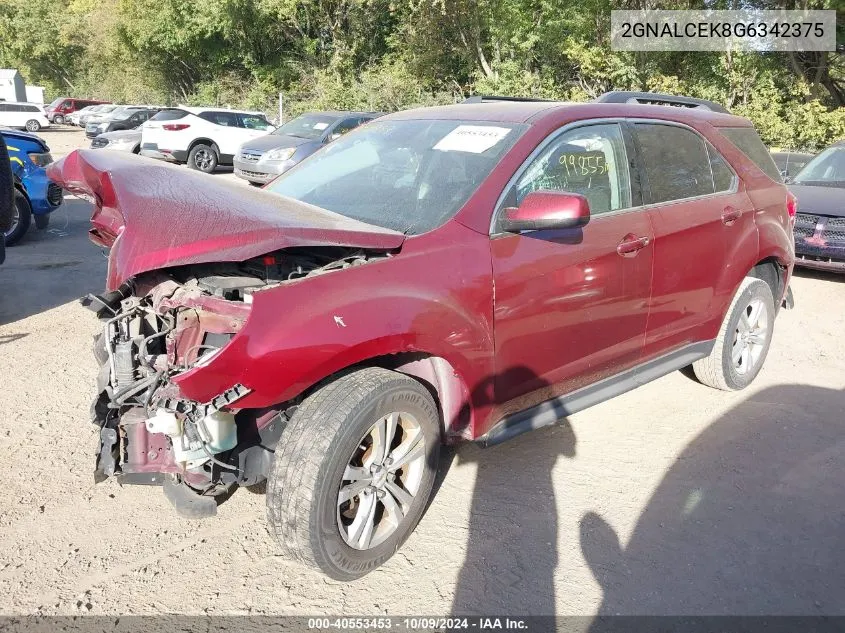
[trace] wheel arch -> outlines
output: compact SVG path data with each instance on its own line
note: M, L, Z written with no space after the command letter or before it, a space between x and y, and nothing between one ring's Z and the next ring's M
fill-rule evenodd
M469 400L469 390L464 379L447 359L433 354L407 352L376 357L363 362L359 366L377 366L404 374L418 381L430 391L440 411L442 437L444 441L463 439L469 439L471 411Z
M780 303L779 299L782 297L785 290L784 285L786 277L786 268L776 256L769 256L756 263L749 272L747 276L758 278L766 282L771 289L776 311L779 309Z
M14 188L22 193L26 199L28 204L32 207L32 202L24 184L20 179L16 178L14 180Z
M204 144L209 146L217 153L219 159L220 152L219 147L214 141L209 138L205 137L201 137L192 141L189 145L187 150L189 154L198 144Z

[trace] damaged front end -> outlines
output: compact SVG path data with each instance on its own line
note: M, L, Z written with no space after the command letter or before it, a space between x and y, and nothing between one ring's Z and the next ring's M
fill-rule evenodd
M371 225L302 202L148 160L115 153L77 150L49 166L48 175L56 184L93 202L91 241L108 250L107 292L82 299L103 320L103 332L95 338L94 351L100 366L92 417L101 430L95 476L98 481L113 476L123 483L163 484L167 496L185 516L206 516L217 511L215 499L238 485L254 485L266 478L279 437L300 396L292 389L289 401L279 404L266 393L266 376L252 374L257 382L264 377L265 393L250 385L251 353L267 352L285 332L272 334L272 314L263 314L258 342L241 335L251 313L253 296L308 277L326 274L391 256L402 246L404 234ZM238 406L251 401L253 408Z
M143 274L102 295L87 295L81 303L95 311L103 323L103 332L95 337L94 353L100 366L97 381L97 395L92 406L93 421L100 427L100 444L96 460L95 481L114 476L121 483L165 485L165 494L184 516L209 516L216 512L216 497L228 493L234 485L252 485L266 479L276 443L296 402L284 403L284 409L240 409L237 404L252 391L248 385L236 382L206 403L184 399L174 379L208 365L234 339L248 321L253 295L298 279L365 263L374 257L385 257L356 249L339 247L316 247L285 250L238 263L197 264Z

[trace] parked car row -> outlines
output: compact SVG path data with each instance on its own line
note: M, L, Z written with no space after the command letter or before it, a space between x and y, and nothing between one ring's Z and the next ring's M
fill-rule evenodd
M58 97L45 108L46 115L51 123L60 124L64 124L72 114L89 106L103 104L108 104L111 102L98 100L73 98L69 97Z

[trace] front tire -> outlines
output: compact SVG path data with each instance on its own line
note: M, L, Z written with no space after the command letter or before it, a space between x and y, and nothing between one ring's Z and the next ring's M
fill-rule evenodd
M6 246L12 246L19 242L29 229L32 217L32 212L30 204L25 195L19 190L15 188L14 197L14 203L12 223L9 229L4 232L4 241Z
M382 368L366 368L343 375L314 392L299 406L279 442L267 488L267 516L271 531L286 554L339 580L350 580L363 576L388 560L409 536L425 510L434 481L440 449L440 429L438 409L430 393L417 380Z
M213 173L218 164L219 158L215 149L209 145L201 144L197 144L190 150L188 158L188 167L201 171L205 173Z
M56 115L54 119L54 123L61 125L65 123L65 117L62 115Z
M775 309L771 288L764 280L748 277L743 280L730 305L712 351L707 357L693 363L693 370L699 381L706 385L723 390L740 390L748 386L761 370L770 346L774 325Z
M25 125L25 129L30 132L38 132L41 128L40 123L36 120L28 120Z

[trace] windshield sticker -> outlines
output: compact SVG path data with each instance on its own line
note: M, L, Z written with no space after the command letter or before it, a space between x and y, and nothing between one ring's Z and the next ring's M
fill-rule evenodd
M319 122L314 124L313 129L318 130L323 130L327 128L329 124L324 122Z
M436 144L433 149L443 151L457 151L475 153L482 153L496 145L510 132L509 128L485 126L459 125Z

